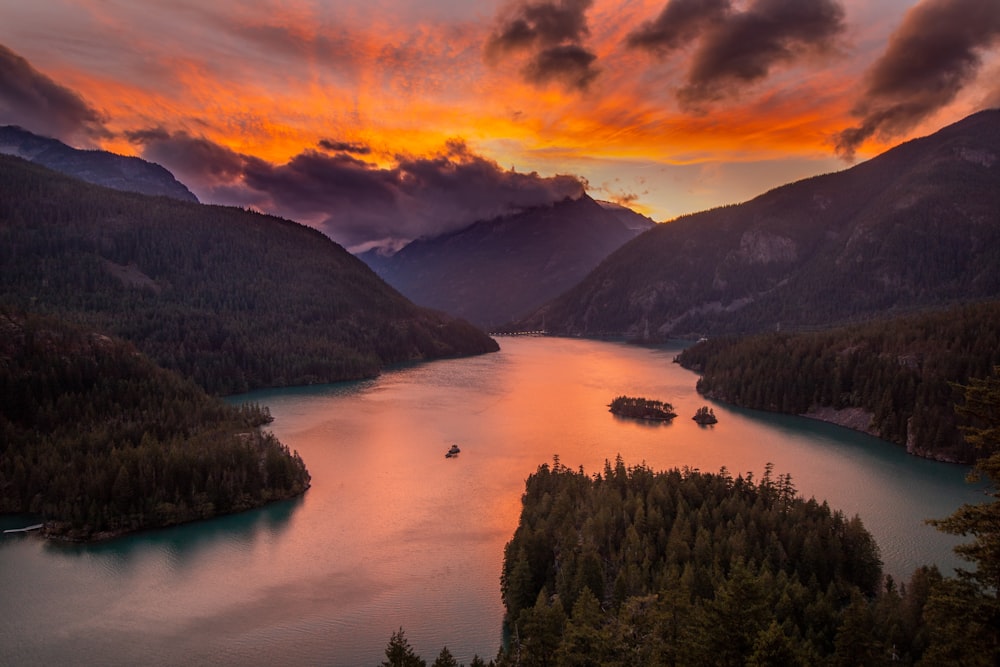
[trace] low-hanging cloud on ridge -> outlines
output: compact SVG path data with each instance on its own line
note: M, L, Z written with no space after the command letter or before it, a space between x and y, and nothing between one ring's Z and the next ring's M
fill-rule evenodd
M331 153L313 149L301 152L284 164L276 164L237 152L202 137L195 137L186 133L152 130L129 135L142 146L143 156L171 169L204 200L253 207L316 226L349 249L359 251L374 247L397 248L415 238L433 236L463 228L472 222L583 195L585 185L578 177L561 175L549 177L503 169L493 161L475 154L460 140L449 141L438 154L428 157L396 156L393 166L383 167L358 158L369 148L360 144L325 139L320 144L327 152L340 144L349 149Z
M961 90L973 80L981 65L981 52L1000 43L1000 3L993 0L925 0L907 12L902 24L891 37L887 49L866 74L864 91L853 110L860 123L839 133L835 139L837 151L843 158L852 159L858 147L873 135L885 139L902 135L931 114L953 101Z

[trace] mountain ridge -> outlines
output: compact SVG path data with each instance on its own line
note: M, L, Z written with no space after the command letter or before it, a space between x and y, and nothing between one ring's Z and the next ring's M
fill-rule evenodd
M474 223L460 230L436 237L415 240L388 258L372 250L359 256L382 277L416 303L447 312L486 327L496 326L529 312L579 281L610 252L635 236L643 226L642 220L649 221L647 227L656 223L633 212L610 211L586 194L576 199L569 199Z
M0 126L0 153L14 155L84 181L118 190L151 195L161 195L184 201L198 202L197 197L167 169L161 165L136 157L119 155L101 150L82 150L71 147L56 139L38 135L17 126Z
M852 168L783 185L744 203L688 215L657 226L618 249L581 282L516 325L524 330L538 328L543 321L550 332L575 335L616 335L645 340L730 333L753 333L781 327L808 328L868 319L877 315L1000 295L1000 110L987 110L971 116L928 137L912 140Z
M236 393L259 387L318 383L375 376L388 364L496 351L496 342L465 322L414 305L376 276L366 265L313 227L232 207L213 206L107 189L76 180L19 158L0 155L0 304L73 322L128 340L159 364L176 371L213 393Z

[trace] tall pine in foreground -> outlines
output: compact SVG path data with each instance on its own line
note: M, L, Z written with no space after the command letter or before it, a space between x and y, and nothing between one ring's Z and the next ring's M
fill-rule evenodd
M966 439L983 454L974 470L974 479L985 477L990 481L989 494L994 500L976 505L965 504L948 518L931 522L944 532L973 538L971 542L956 547L957 554L975 566L972 570L958 569L956 578L943 581L934 589L928 602L927 617L931 630L931 644L925 656L925 664L1000 665L1000 526L1000 367L995 367L991 376L985 379L973 379L964 388L964 404L956 409L973 424L966 429Z

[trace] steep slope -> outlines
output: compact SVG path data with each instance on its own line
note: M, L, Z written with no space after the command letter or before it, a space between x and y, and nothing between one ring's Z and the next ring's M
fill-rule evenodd
M631 209L623 205L613 202L599 200L595 200L602 208L611 213L629 229L637 233L641 233L652 227L656 224L654 220Z
M933 135L904 144L853 168L783 186L743 204L686 216L646 232L611 255L578 286L518 324L523 328L536 328L544 321L549 331L588 335L619 335L650 339L678 336L821 326L866 319L878 313L901 312L1000 294L1000 110L980 112Z
M55 139L37 135L16 126L2 126L0 130L0 153L18 156L49 168L94 184L120 190L152 195L161 195L184 201L197 202L197 198L187 187L175 179L172 173L160 165L135 157L123 156L99 150L77 150Z
M435 308L466 319L485 327L497 326L524 315L578 282L607 255L653 223L644 225L632 218L627 226L618 216L585 195L576 200L567 199L549 206L537 207L516 214L478 222L460 231L439 237L414 241L389 258L370 253L360 256L388 282L416 303Z
M466 323L415 306L382 281L358 259L314 229L285 220L227 207L209 206L110 190L77 181L14 157L0 156L0 304L57 316L130 341L160 364L194 380L211 392L232 393L255 387L325 382L376 375L384 365L407 361L496 351L496 342Z

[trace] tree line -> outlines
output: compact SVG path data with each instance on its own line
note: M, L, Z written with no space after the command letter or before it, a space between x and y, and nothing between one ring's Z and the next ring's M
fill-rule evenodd
M701 342L684 350L677 358L683 366L702 373L697 386L700 393L745 407L796 414L824 407L836 409L859 408L870 415L869 430L877 436L906 447L914 454L969 463L976 458L976 449L962 438L963 417L953 409L960 392L955 386L988 375L992 367L1000 363L1000 302L989 302L826 331L793 334L773 333L744 338L724 337Z

